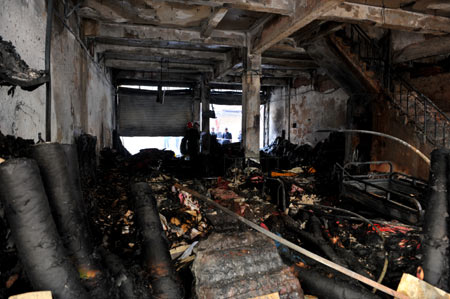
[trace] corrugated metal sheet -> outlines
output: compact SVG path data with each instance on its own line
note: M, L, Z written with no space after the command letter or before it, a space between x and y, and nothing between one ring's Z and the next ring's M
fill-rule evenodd
M193 96L188 92L166 92L164 99L164 104L156 103L156 92L152 92L139 90L119 89L119 134L122 136L184 136L187 122L192 120L192 114Z

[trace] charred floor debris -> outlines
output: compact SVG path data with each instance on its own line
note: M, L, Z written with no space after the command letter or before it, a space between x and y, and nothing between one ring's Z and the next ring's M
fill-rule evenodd
M410 189L392 191L385 199L379 191L366 189L366 193L377 197L359 201L344 191L342 171L343 156L335 151L343 140L341 134L334 134L316 147L296 146L281 138L264 150L262 163L236 164L207 175L192 170L193 165L164 150L146 149L133 156L119 154L117 150L105 149L101 152L98 168L95 162L95 138L86 134L77 139L77 146L48 143L39 144L1 135L1 154L5 161L0 165L1 199L1 298L34 290L51 290L55 298L255 298L272 294L273 298L391 298L386 293L378 291L341 272L291 248L289 242L395 291L404 274L415 276L448 291L447 185L449 152L442 150L433 152L429 183L396 173L396 183L416 187L416 193L409 193ZM370 201L378 200L380 205L390 205L399 193L410 196L424 205L416 220L372 208ZM231 158L241 162L241 152L229 150L227 157L222 157L220 165ZM244 221L250 221L259 229L275 234L281 242L248 226ZM414 215L413 210L407 203L393 203ZM361 181L378 182L361 176ZM77 155L77 147L85 149ZM271 166L276 159L279 167ZM390 190L383 180L383 186Z

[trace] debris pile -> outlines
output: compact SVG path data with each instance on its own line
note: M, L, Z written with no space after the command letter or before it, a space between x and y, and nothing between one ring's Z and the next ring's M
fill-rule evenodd
M323 163L311 153L331 155L326 148L334 142L326 141L317 149L307 150L308 158L298 158L299 164L283 169L273 169L265 174L256 164L245 168L230 167L224 177L189 177L190 162L175 158L172 152L150 149L130 157L124 157L111 150L104 150L94 179L83 185L83 198L87 208L94 244L107 264L111 277L122 281L119 294L139 294L140 298L176 291L175 297L194 298L248 298L276 293L282 298L302 298L302 292L324 298L383 298L382 294L372 294L371 289L277 242L270 241L261 234L250 230L237 217L242 217L287 240L374 281L379 281L392 288L396 288L403 273L415 275L420 272L422 261L421 249L422 231L420 227L402 223L378 212L354 206L334 191L338 186L324 186L324 177L331 179L329 163L338 159L334 154ZM179 189L185 185L235 213L230 215L187 192ZM156 254L163 256L164 266L158 266L152 261ZM9 276L1 279L15 279L10 265ZM2 229L0 237L8 239ZM7 249L2 249L2 259ZM155 236L163 236L155 242ZM158 228L160 232L149 233ZM148 216L151 209L154 216Z

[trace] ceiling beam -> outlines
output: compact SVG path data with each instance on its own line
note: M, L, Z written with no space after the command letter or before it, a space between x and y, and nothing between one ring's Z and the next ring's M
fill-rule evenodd
M206 65L213 66L215 62L199 58L192 58L188 59L184 58L179 58L159 56L154 56L135 54L116 52L108 52L103 53L100 57L106 60L127 60L136 61L151 62L155 62L159 63L163 65L163 67L169 68L175 65L181 64L196 65Z
M141 71L119 70L115 70L113 73L114 82L124 84L128 84L132 85L138 83L138 85L146 85L143 83L147 82L149 84L153 82L157 82L161 81L161 73L158 71L151 72ZM183 82L192 83L201 80L201 73L195 74L190 73L186 74L186 73L163 72L163 78L165 82L176 82L180 83Z
M251 53L256 54L260 54L303 27L322 16L326 12L336 7L339 3L343 2L340 0L301 0L296 1L297 5L293 16L280 16L266 23L262 31L250 39L255 41Z
M406 31L412 31L421 33L434 34L440 35L450 33L450 19L445 17L436 16L430 15L398 9L393 9L366 5L347 2L345 2L327 11L321 15L320 19L344 22L365 23L370 23L380 27Z
M229 9L222 7L218 8L214 8L212 13L211 14L208 18L208 19L203 22L201 28L201 35L204 37L209 37L213 31L225 16Z
M436 56L441 55L450 55L450 35L444 36L434 37L421 42L412 44L394 53L394 63L401 63L414 60Z
M218 7L220 6L241 9L245 10L262 12L285 15L292 15L294 8L294 0L230 0L150 0L146 0L146 2L151 2L155 3L160 2L166 2L179 3L193 5L197 5Z
M121 70L149 71L169 72L180 73L197 73L201 72L208 73L206 72L213 73L213 67L205 65L191 64L172 63L168 64L158 62L140 61L135 60L115 59L105 59L105 66Z
M213 88L226 88L227 85L235 85L241 86L242 82L242 76L227 76L219 80L214 80L210 81L210 86ZM289 81L285 78L273 78L263 77L259 80L261 80L261 86L287 86Z
M207 44L220 46L243 47L245 46L245 34L240 32L235 31L213 30L210 37L202 37L199 31L194 30L167 28L154 26L142 25L135 25L108 23L100 23L88 22L83 26L85 38L96 37L137 40L141 40L143 42L149 42L153 41L157 42L161 40L175 42L199 44Z
M277 66L288 67L291 69L307 69L316 68L318 67L316 63L311 59L298 60L288 59L269 57L264 57L263 55L261 64L266 65Z
M168 49L152 47L140 47L121 45L115 45L99 43L95 45L95 52L100 54L107 53L118 53L125 54L131 56L139 56L162 57L170 59L184 60L197 59L202 59L206 61L213 62L218 62L223 61L227 58L225 53L205 51L188 50L180 49Z

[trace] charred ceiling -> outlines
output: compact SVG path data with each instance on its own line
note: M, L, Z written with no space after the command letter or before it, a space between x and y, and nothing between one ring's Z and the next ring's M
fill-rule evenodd
M193 1L177 0L85 0L80 2L78 12L83 21L82 33L93 54L108 67L119 71L136 72L136 78L142 73L148 73L147 77L152 77L165 72L167 80L187 74L190 80L175 78L175 81L195 81L203 75L212 82L224 84L241 80L245 55L262 54L261 73L262 81L288 84L289 80L299 74L312 72L319 67L304 50L304 46L316 39L342 29L347 23L364 25L371 31L378 30L377 34L382 37L390 30L394 32L409 32L417 37L396 47L393 53L394 63L403 63L424 58L445 55L450 52L450 47L447 41L450 30L450 5L445 0L428 0L422 1L400 0L391 1L375 0L326 0L297 1L291 0L276 1L264 0L197 0Z

